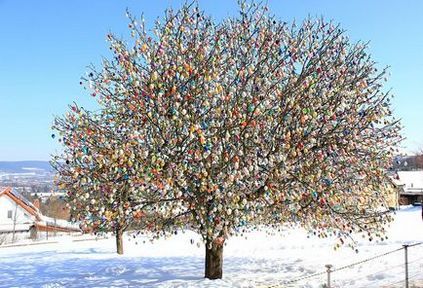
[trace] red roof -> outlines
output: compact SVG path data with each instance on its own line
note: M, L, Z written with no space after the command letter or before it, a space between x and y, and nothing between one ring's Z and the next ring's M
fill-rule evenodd
M69 227L62 227L58 226L46 225L38 223L35 223L35 227L36 227L38 231L43 231L67 232L81 232L81 229Z
M37 220L41 220L39 214L38 209L30 202L21 195L13 190L11 187L7 187L2 191L0 193L0 197L4 195L7 196L31 215L36 217Z

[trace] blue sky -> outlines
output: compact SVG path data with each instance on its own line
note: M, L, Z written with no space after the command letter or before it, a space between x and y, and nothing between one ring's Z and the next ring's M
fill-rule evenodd
M127 6L136 16L144 13L147 23L152 23L157 16L161 16L165 8L169 6L179 7L182 1L162 0L148 1L138 0L46 1L0 0L0 161L11 160L49 160L50 154L59 148L55 140L51 139L50 127L54 117L63 113L69 104L75 101L84 106L93 107L94 101L79 85L79 80L90 63L98 64L102 56L109 56L108 46L104 36L110 31L129 40L125 10ZM269 0L268 4L273 13L285 21L301 20L308 16L321 16L339 22L353 40L371 41L370 52L381 67L390 66L391 76L385 88L392 88L395 97L393 104L395 115L401 118L404 127L403 134L408 138L403 144L405 149L412 152L423 145L423 32L423 1L363 0L348 1L328 0L324 1L308 0ZM236 13L237 5L235 0L200 0L200 6L217 20Z

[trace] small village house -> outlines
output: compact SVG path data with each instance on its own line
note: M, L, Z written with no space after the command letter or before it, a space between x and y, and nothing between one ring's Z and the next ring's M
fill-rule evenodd
M55 219L42 215L37 206L32 203L11 187L7 188L0 188L0 242L13 242L22 239L35 239L47 237L52 234L63 233L79 233L81 232L78 226L74 225L63 219Z
M418 204L422 203L423 197L423 170L416 171L398 171L395 180L397 184L400 189L400 197L399 202L401 205Z

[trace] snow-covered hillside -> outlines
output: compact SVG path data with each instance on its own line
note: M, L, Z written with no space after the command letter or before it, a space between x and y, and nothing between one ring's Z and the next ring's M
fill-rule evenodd
M373 257L402 247L403 244L423 241L423 224L419 207L405 207L396 214L396 219L389 230L389 240L383 243L359 242L359 254L346 247L337 251L333 250L334 239L307 238L306 232L299 230L285 231L284 235L269 236L263 232L256 232L246 235L248 239L240 237L230 239L224 249L224 279L212 281L203 279L203 268L204 246L195 244L200 240L198 236L191 232L182 233L166 240L162 240L152 243L143 243L143 238L131 239L126 237L124 257L114 254L114 238L76 243L66 239L57 244L7 248L0 248L0 287L186 287L265 287L295 280L300 277L326 271L325 264L331 264L336 268ZM391 287L395 283L403 287L404 271L404 249L384 256L332 273L332 287ZM414 281L423 279L423 245L409 247L410 278ZM326 273L317 276L275 287L321 287L326 280Z

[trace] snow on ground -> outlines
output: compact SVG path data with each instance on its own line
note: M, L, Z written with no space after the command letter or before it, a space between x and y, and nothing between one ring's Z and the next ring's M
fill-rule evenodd
M358 254L347 247L337 251L333 250L334 239L307 238L307 234L300 229L285 231L283 235L270 236L263 232L248 233L248 239L236 237L229 239L224 249L224 276L222 280L211 281L203 278L204 246L189 243L192 238L196 244L201 239L192 232L181 233L169 239L143 243L143 238L132 239L125 237L125 255L119 256L115 254L115 244L113 238L95 241L73 242L71 238L64 238L60 243L32 246L0 248L0 287L41 287L45 288L72 287L238 287L263 287L279 284L305 276L326 271L325 264L333 264L334 269L400 248L403 244L423 241L423 224L419 207L404 207L397 213L395 222L390 227L388 241L380 243L360 242ZM332 273L332 287L392 287L392 282L403 287L404 271L404 251L401 250L355 266ZM423 245L409 247L410 277L413 281L423 280ZM326 273L322 274L278 287L321 287L326 280Z

